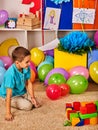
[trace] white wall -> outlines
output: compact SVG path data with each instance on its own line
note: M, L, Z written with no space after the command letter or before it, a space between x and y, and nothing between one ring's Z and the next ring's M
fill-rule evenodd
M33 2L29 5L22 4L22 0L0 0L0 10L5 9L7 12L8 10L9 17L16 17L20 14L23 13L28 14L29 12L29 8L34 6L34 3Z

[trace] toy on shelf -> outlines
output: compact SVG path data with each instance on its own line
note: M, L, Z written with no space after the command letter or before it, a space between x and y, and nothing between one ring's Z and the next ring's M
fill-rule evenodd
M31 13L27 15L25 14L20 14L19 18L18 16L17 24L17 28L26 29L26 30L30 30L38 28L40 28L40 24L39 11L36 11L36 14Z
M67 119L64 123L64 126L70 126L68 125L77 126L89 125L87 124L91 125L95 125L98 124L98 101L92 102L76 102L78 101L71 103L66 103L65 106L66 112L66 116L68 120Z
M17 18L8 18L8 19L5 24L5 27L8 28L12 29L16 28L16 26Z

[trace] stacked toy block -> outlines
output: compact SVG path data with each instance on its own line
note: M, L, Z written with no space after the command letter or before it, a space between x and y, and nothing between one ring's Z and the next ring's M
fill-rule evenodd
M65 104L66 110L66 114L68 121L67 119L67 124L65 121L65 126L69 125L68 123L69 121L72 126L77 126L90 125L94 125L98 124L98 101L94 101L96 102L79 102L67 103Z
M40 19L38 14L36 11L36 15L31 13L28 15L22 14L18 17L17 24L17 28L26 29L26 30L30 30L38 28L40 28Z

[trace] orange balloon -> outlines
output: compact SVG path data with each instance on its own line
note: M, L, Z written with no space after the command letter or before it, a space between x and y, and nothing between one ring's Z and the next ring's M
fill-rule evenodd
M35 81L36 75L35 71L31 69L31 75L30 79L32 83Z

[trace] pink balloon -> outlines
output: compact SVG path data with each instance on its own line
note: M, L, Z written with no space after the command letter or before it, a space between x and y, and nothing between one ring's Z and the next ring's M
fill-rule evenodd
M70 77L74 75L81 75L85 77L87 80L89 77L89 71L86 67L82 66L75 66L77 67L73 67L73 68L69 70Z
M7 69L11 66L12 62L12 59L8 56L0 56L0 60L2 60L4 64L5 69Z
M58 99L61 95L61 88L56 84L52 84L48 86L47 85L46 92L47 96L52 100L54 100Z
M94 35L94 41L96 46L98 47L98 31L96 31Z

